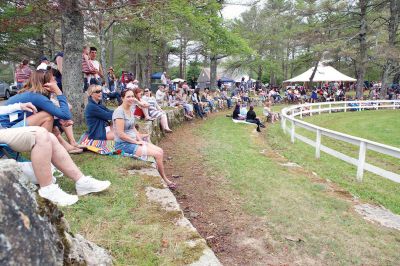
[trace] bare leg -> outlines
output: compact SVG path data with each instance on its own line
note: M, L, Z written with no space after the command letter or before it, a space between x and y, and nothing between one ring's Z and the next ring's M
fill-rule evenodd
M145 108L143 107L141 108L144 114L146 120L150 119L149 112L148 113L148 108Z
M163 151L161 148L150 143L147 143L147 155L152 156L155 158L157 166L157 169L160 175L167 184L168 185L173 184L167 177L164 170L163 159ZM140 145L135 154L137 156L141 156L142 154L142 145L141 147Z
M44 127L49 132L51 132L53 127L54 120L53 116L48 113L44 111L41 111L32 115L27 118L27 124L30 126L37 126Z
M35 138L35 144L31 152L31 156L32 166L36 177L41 188L42 187L52 184L51 162L52 150L53 149L52 144L50 137L50 133L44 128L40 128L36 133Z
M51 161L57 168L58 169L67 176L76 181L83 176L83 174L72 160L70 156L67 151L63 148L58 140L53 134L49 134L49 138L51 142L52 149L52 153L48 153L51 157Z
M76 146L78 145L74 137L73 131L73 127L72 125L67 127L62 126L62 127L69 142L72 146Z
M106 139L109 140L114 140L114 133L111 129L106 135Z
M61 145L68 151L76 150L77 152L78 153L82 151L82 150L70 144L62 137L61 133L57 127L54 127L53 130L53 132L56 137Z
M163 114L161 117L160 122L162 130L163 129L167 131L171 131L170 127L169 129L168 120L166 114Z

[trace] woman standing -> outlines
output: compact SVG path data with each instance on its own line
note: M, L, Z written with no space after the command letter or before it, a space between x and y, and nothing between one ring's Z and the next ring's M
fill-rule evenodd
M121 92L122 99L122 103L114 112L112 117L115 136L115 148L136 156L142 156L147 155L152 156L156 159L157 168L159 173L170 189L174 190L176 188L176 184L170 181L165 174L163 162L163 151L161 148L150 143L147 143L142 140L143 135L138 132L135 127L135 121L134 108L135 98L132 90L127 89Z

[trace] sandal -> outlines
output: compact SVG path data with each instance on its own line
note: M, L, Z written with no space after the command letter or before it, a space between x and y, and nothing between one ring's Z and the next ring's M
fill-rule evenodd
M171 183L167 185L170 190L175 190L177 188L177 184L173 183Z
M79 148L74 148L70 150L68 150L66 151L70 154L79 154L83 152L83 150Z

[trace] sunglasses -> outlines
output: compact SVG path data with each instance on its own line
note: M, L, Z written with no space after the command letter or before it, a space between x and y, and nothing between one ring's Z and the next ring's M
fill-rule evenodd
M95 90L97 91L94 91L92 92L97 94L103 92L100 90Z
M144 92L149 92L149 90L144 90Z

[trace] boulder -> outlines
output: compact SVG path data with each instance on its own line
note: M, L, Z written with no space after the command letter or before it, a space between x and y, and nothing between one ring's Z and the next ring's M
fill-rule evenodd
M63 213L53 204L47 200L38 196L36 191L37 187L25 181L20 169L14 160L0 160L0 265L112 265L112 258L106 250L86 240L80 234L75 237L71 233L67 222L63 217Z

